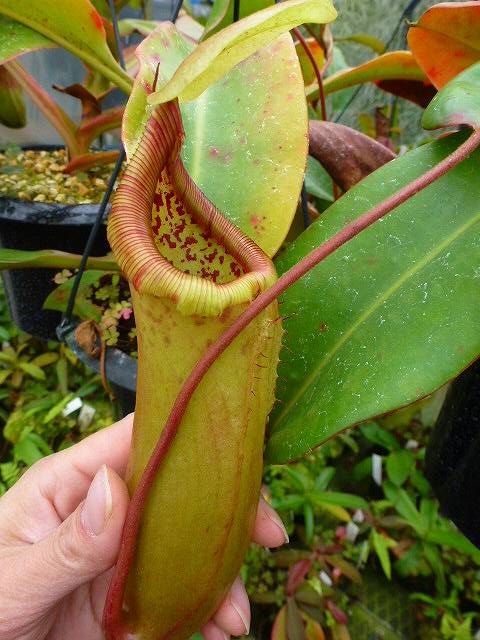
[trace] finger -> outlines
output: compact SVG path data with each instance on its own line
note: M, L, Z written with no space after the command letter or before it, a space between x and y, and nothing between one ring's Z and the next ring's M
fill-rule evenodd
M133 421L133 413L110 427L101 430L68 449L42 460L38 465L34 465L27 476L36 488L32 498L32 503L38 504L38 491L44 499L51 503L60 521L68 517L78 506L85 496L96 472L104 464L123 477L125 472L131 445L131 437ZM32 504L29 510L33 513L35 508ZM25 493L25 486L20 486L21 491Z
M213 622L226 633L233 636L248 635L250 626L250 609L248 597L243 582L238 576L231 588L229 593L218 609L213 618Z
M201 630L201 633L204 639L205 640L229 640L230 636L217 626L213 621L209 621Z
M284 525L280 517L272 507L267 503L263 497L260 497L253 534L251 539L258 544L267 547L277 547L289 542L289 538Z
M123 480L112 470L102 466L95 476L88 491L85 501L56 529L48 536L39 542L22 549L22 559L21 570L14 566L9 569L11 575L7 577L16 585L16 591L26 598L34 599L36 608L47 610L84 583L89 582L112 567L118 555L122 531L128 504L128 492Z

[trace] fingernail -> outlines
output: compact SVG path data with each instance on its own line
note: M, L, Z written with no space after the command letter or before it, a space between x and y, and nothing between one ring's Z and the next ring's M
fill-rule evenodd
M106 465L103 465L96 474L89 488L81 514L82 523L85 529L93 535L97 536L102 533L112 512L112 497L111 490L108 478L108 473Z
M231 605L236 612L240 618L244 626L244 634L247 635L249 634L250 624L250 616L246 614L243 610L241 603L242 597L243 595L243 600L247 598L243 584L243 582L238 578L232 586L230 600Z
M288 544L289 542L289 537L283 522L280 517L272 507L265 501L264 505L264 510L265 514L272 523L279 529L281 533L284 538L285 543Z

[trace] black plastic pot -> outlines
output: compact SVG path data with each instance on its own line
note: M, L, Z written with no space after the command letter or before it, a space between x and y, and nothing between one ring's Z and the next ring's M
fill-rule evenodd
M0 247L21 250L31 250L52 249L82 254L97 213L99 205L79 205L65 206L0 198ZM53 280L57 269L32 269L7 270L2 273L8 304L13 322L24 331L40 339L57 340L55 330L62 316L59 312L43 310L42 306L47 296L56 286ZM98 235L91 256L104 256L109 250L106 234L106 227L103 225Z
M426 474L440 503L443 513L449 517L472 543L480 548L480 359L462 373L452 384L448 392L426 451Z
M124 416L134 411L135 407L137 375L137 360L117 349L113 348L107 348L105 359L105 373L114 394ZM65 335L65 340L68 345L81 361L93 370L100 374L100 360L90 357L81 349L76 340L74 330Z

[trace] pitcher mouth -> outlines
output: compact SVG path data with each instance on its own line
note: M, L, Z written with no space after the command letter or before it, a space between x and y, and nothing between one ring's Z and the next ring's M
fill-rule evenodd
M250 301L274 282L276 275L273 264L266 254L236 226L226 219L197 186L184 168L180 155L184 132L177 100L157 106L148 121L141 141L128 164L113 201L108 227L108 239L120 267L134 288L140 292L173 300L180 312L189 315L218 316L228 307Z

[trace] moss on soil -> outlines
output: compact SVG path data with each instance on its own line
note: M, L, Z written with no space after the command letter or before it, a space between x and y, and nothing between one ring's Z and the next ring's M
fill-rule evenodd
M0 156L0 197L9 197L28 201L64 204L87 204L100 202L108 183L109 178L113 170L114 163L95 167L86 172L72 175L63 172L67 163L67 155L64 149L52 151L23 151L17 147L6 149Z

